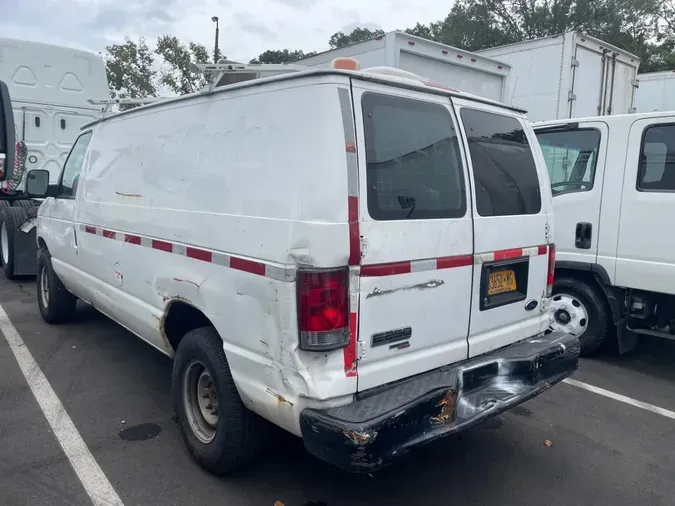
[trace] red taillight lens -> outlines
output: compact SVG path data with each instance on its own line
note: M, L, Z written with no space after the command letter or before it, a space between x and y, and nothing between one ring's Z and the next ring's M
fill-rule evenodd
M554 280L555 265L555 261L556 251L555 244L550 244L548 247L548 264L547 287L547 295L550 296L552 295L552 291Z
M312 351L323 351L343 347L349 343L349 270L345 268L337 270L317 271L299 271L297 278L298 306L300 341L302 349Z

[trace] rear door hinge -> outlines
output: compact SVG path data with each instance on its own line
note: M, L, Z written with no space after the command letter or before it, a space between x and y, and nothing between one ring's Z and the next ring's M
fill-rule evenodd
M572 58L571 66L574 67L579 67L579 62L576 58Z
M638 79L633 79L631 83L634 88L639 88L640 84Z
M569 91L568 94L568 101L573 101L577 99L577 98L576 94L571 91Z
M366 342L359 339L358 344L358 357L356 357L360 360L366 356Z

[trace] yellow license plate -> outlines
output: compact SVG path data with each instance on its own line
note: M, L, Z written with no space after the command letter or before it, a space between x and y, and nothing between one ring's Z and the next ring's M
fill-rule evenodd
M502 270L489 273L488 288L487 295L490 296L515 291L517 287L515 275L515 270Z

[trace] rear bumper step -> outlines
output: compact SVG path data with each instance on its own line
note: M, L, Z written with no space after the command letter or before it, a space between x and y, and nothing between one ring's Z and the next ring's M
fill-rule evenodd
M368 473L383 467L412 448L444 436L464 430L513 407L541 393L570 375L577 369L580 347L578 338L560 333L552 333L545 336L533 337L481 356L428 372L388 386L361 393L354 403L341 407L323 410L305 409L301 414L300 421L304 443L308 452L325 461L349 471Z

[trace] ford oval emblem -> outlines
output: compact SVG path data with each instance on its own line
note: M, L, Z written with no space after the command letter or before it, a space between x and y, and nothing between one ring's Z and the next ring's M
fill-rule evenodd
M531 311L535 309L537 307L538 303L536 300L531 300L526 303L525 308L526 310Z

